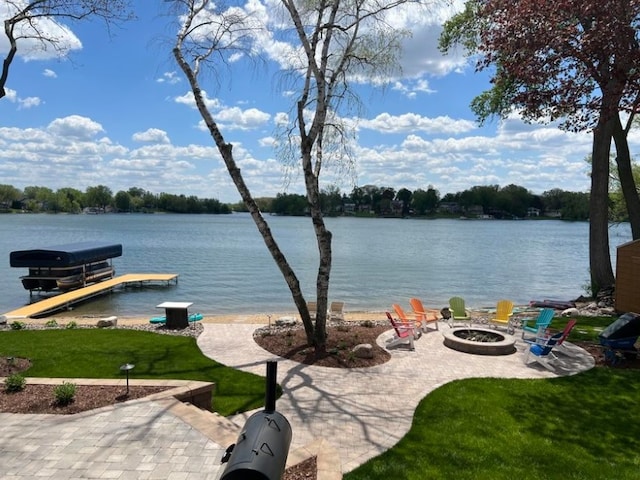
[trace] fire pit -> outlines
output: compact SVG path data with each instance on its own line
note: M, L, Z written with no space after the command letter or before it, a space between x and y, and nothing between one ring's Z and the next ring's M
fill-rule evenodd
M512 335L503 334L489 329L471 328L456 328L444 333L444 345L450 348L461 352L484 355L507 355L516 352L515 339Z

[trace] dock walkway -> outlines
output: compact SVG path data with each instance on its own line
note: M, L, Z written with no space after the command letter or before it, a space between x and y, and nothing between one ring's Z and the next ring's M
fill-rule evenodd
M178 274L146 273L132 273L116 277L81 288L46 298L4 314L7 320L29 318L38 315L43 315L67 308L74 304L111 291L116 288L126 286L130 284L137 284L141 285L154 282L165 282L169 284L173 282L177 283Z

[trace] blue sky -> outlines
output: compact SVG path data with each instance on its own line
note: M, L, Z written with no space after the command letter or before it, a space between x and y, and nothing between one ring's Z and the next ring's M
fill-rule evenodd
M99 22L68 24L69 57L60 59L52 53L35 50L26 42L21 43L7 83L8 96L0 100L0 182L22 188L35 185L53 188L74 187L84 191L88 186L107 185L114 193L136 186L155 193L167 192L235 202L240 199L193 103L186 81L171 55L176 21L161 10L163 2L136 1L136 19L112 30L111 37ZM587 157L591 149L590 133L564 133L553 125L527 125L517 115L479 127L469 107L472 98L490 86L486 73L475 73L474 65L457 54L442 56L435 44L443 20L454 10L403 12L392 20L413 30L401 57L403 76L391 79L385 91L366 84L357 85L365 108L354 122L356 163L350 175L330 166L322 173L321 184L349 193L355 186L374 185L413 189L434 187L443 195L479 185L520 185L537 194L555 188L573 191L589 190ZM221 79L215 83L210 75L200 80L225 139L234 145L236 159L254 196L274 196L279 192L304 193L299 172L285 168L273 149L277 119L290 110L291 99L283 89L274 45L263 44L264 65L237 62L221 72ZM267 0L251 0L236 4L268 16L276 8ZM0 0L0 17L6 18L8 5ZM1 36L0 49L4 57L9 44ZM633 152L639 141L633 132L629 141Z

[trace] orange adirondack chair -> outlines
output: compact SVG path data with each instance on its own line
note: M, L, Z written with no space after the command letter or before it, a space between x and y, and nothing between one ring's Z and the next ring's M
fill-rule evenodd
M422 330L426 333L428 330L427 326L431 324L435 325L435 330L439 330L439 311L432 309L425 309L421 300L417 298L410 298L410 304L413 310L416 320L421 322Z

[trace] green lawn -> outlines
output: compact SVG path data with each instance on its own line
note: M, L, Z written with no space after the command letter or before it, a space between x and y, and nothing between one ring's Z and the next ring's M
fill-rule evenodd
M55 329L51 330L13 330L0 333L0 355L30 358L34 365L23 375L34 377L49 377L122 378L123 374L118 367L125 363L131 363L136 366L130 373L130 378L152 378L201 380L216 383L213 401L213 409L224 416L260 407L264 404L265 388L265 378L226 367L208 358L201 353L194 338L128 330L86 329Z
M472 379L453 382L437 389L422 400L416 410L411 430L396 446L346 475L345 480L407 479L539 480L548 479L623 480L640 478L640 372L636 370L597 368L578 375L547 380ZM223 366L202 355L193 338L169 336L126 330L78 330L8 331L0 333L0 355L28 357L35 363L26 376L117 378L122 376L118 366L128 362L136 365L131 378L169 378L214 381L217 385L213 408L223 415L258 407L264 402L264 379ZM570 340L594 340L602 329L613 320L609 318L580 318ZM554 319L553 328L561 329L567 319Z
M413 479L533 480L550 479L640 479L640 370L597 368L578 375L547 380L475 379L457 381L443 386L428 395L418 405L410 431L396 446L346 475L344 480ZM594 340L602 329L612 322L611 318L580 318L570 339ZM553 319L553 327L561 330L568 319Z
M421 401L416 411L411 431L393 448L346 475L345 480L403 479L407 480L442 479L504 480L541 479L635 479L640 478L640 376L638 371L597 368L576 376L547 380L471 379L453 382L434 391Z

